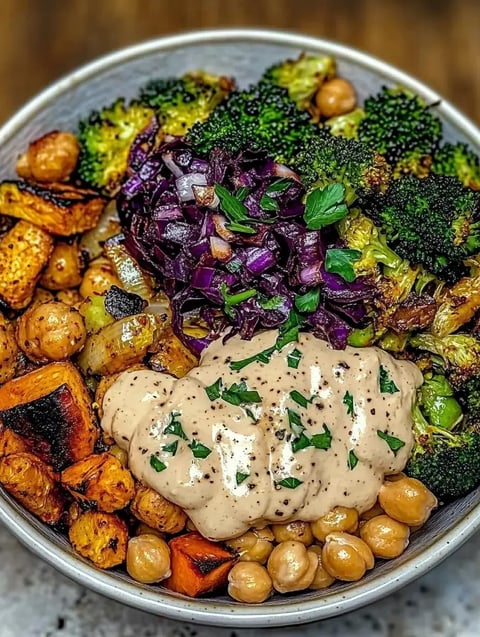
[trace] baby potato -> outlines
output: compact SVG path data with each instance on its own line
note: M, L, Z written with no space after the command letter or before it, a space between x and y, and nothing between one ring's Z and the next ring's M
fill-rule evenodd
M15 452L0 458L0 482L11 495L30 512L47 524L53 524L59 521L65 505L65 498L57 483L55 474L52 469L36 456L27 452Z
M125 561L127 553L128 531L126 524L116 514L97 511L91 511L81 512L77 510L71 517L72 521L68 533L70 542L73 548L82 556L90 560L96 566L102 569L108 569L121 564Z
M30 307L39 304L54 300L54 295L48 290L44 289L41 287L37 286L33 297L31 302Z
M325 569L331 576L343 581L356 581L362 578L366 571L374 568L374 557L370 548L362 539L344 532L335 532L327 535L322 551L322 564Z
M67 181L77 164L80 149L78 141L73 133L62 131L52 131L30 143L27 152L19 157L16 167L17 174L24 179L50 183Z
M0 429L0 457L6 456L18 452L28 452L30 449L26 441L12 430L8 428Z
M17 357L19 353L19 349L15 337L15 329L13 324L6 319L0 314L0 384L6 383L14 377L16 372Z
M363 524L360 530L360 536L368 545L376 557L387 559L392 559L402 554L409 544L410 529L407 525L397 521L386 515L380 515L370 519Z
M402 475L392 480L389 479L384 482L379 493L379 504L388 516L410 526L422 526L428 519L432 511L438 504L437 499L420 481L414 478L408 477Z
M58 242L55 246L45 269L40 279L40 285L49 290L64 290L77 287L82 281L82 272L83 264L80 252L77 243L70 244L65 242Z
M33 306L27 309L17 322L16 333L18 345L30 360L37 363L66 360L85 346L86 332L83 318L76 309L58 301L53 301Z
M137 581L142 583L149 584L157 583L167 578L171 575L170 552L168 545L163 539L153 534L143 534L129 539L127 550L126 565L127 571L132 578Z
M61 484L81 503L87 503L101 511L111 512L125 508L133 498L135 490L133 477L129 470L124 467L118 459L110 453L106 452L101 454L93 454L75 463L64 470L61 475Z
M159 531L172 534L180 532L185 526L187 516L181 508L164 498L154 490L140 484L137 484L135 496L131 504L131 510L133 514L138 520Z

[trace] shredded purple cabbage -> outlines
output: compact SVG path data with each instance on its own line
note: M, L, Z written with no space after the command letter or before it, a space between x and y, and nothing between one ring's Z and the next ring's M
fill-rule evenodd
M351 328L361 324L366 314L364 301L372 296L371 286L360 277L350 284L337 275L326 272L323 266L327 248L339 242L333 228L317 231L307 230L303 218L304 207L302 201L305 191L297 176L262 153L243 152L235 156L223 150L213 151L208 161L193 157L191 150L181 139L172 139L156 148L157 128L155 122L135 140L130 153L128 177L121 190L118 200L126 247L145 270L154 276L171 301L174 329L183 342L198 354L227 327L249 340L257 329L280 327L295 307L295 297L315 288L321 289L319 306L303 315L305 323L315 334L339 349L345 348ZM228 229L229 220L221 208L213 187L219 183L242 202L254 222L255 235ZM211 331L208 338L199 339L187 335L183 329L184 320L193 314L200 315ZM225 289L230 296L255 289L256 295L226 307Z

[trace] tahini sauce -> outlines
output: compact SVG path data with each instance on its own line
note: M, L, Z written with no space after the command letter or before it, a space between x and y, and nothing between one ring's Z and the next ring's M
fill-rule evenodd
M268 364L253 362L240 371L231 371L228 362L244 359L274 345L278 332L274 330L256 335L250 342L234 337L224 345L218 339L204 352L200 365L182 379L151 371L124 372L109 390L104 399L103 429L114 437L118 445L128 450L130 469L137 478L183 508L203 535L216 541L239 535L251 527L294 520L313 521L337 506L353 507L362 513L374 504L385 474L399 473L406 464L413 442L411 408L423 376L413 363L396 360L383 350L373 347L336 350L309 334L300 334L299 340L274 353ZM244 407L230 404L221 398L211 400L204 389L220 379L224 388L241 381L260 394L262 402ZM304 433L310 440L325 442L330 431L331 441L328 450L309 446L294 452L291 443L296 437L289 422L289 409L299 416ZM381 392L380 367L399 391ZM287 366L287 357L295 348L302 353L297 369ZM389 443L377 433L382 432L405 444L393 452ZM295 389L310 401L305 408L288 395ZM166 433L166 427L177 433ZM324 433L323 438L311 438Z

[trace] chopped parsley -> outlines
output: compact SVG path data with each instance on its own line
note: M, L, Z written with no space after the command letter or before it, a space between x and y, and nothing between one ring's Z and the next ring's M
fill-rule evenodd
M180 422L177 417L181 415L177 412L170 412L170 419L168 424L163 433L166 434L170 434L175 435L187 441L187 437Z
M358 458L352 449L351 451L350 449L348 456L347 464L350 470L352 470L357 466L358 462Z
M298 311L305 313L310 313L314 312L317 308L319 303L320 297L320 291L318 287L309 291L302 295L297 295L295 298L295 305Z
M171 456L175 456L177 451L178 445L178 440L173 441L173 442L163 446L162 449L164 452L173 454Z
M319 434L312 435L311 440L311 445L317 449L326 450L330 449L332 441L332 436L330 431L324 423L323 428L323 432Z
M395 383L390 377L388 372L386 368L380 365L379 372L379 384L381 393L387 393L392 394L398 392L399 390Z
M250 221L247 208L246 207L239 198L231 194L226 188L219 184L215 184L214 188L215 192L219 199L221 209L226 215L231 222L237 222Z
M194 457L197 458L203 459L209 456L212 450L206 446L196 440L192 440L192 442L188 445L191 450Z
M236 476L236 483L237 485L241 485L249 476L249 474L240 472L237 472L235 478Z
M219 377L212 385L208 386L205 387L205 391L210 400L212 401L219 398L221 395L222 383L222 379Z
M344 185L340 183L334 183L321 188L317 188L309 193L306 198L305 207L304 218L306 225L309 230L317 230L330 225L344 218L348 213L348 208L345 201L345 195L346 193Z
M259 352L259 353L245 359L238 361L234 361L230 362L230 368L234 371L239 371L250 364L254 362L269 363L271 357L276 348L272 347Z
M343 398L343 404L345 404L347 408L347 415L349 415L353 416L355 412L354 407L354 399L351 393L347 391L346 391Z
M299 365L300 361L302 357L302 353L296 348L295 347L287 356L287 364L289 368L297 369Z
M385 441L388 445L392 452L396 455L401 448L405 446L405 442L400 439L390 435L380 430L377 430L378 437Z
M307 408L310 403L312 402L315 397L316 396L312 396L309 400L298 391L296 390L292 390L289 395L291 399L299 405L304 408Z
M233 383L230 387L223 390L221 396L223 400L233 405L238 406L243 404L262 403L262 398L256 390L249 390L245 382L241 381L240 383Z
M325 271L332 273L337 274L343 278L346 282L353 282L356 278L356 274L353 265L362 255L361 251L353 249L343 248L331 248L326 250L325 265Z
M288 178L282 178L275 181L267 187L265 192L267 195L278 194L284 193L292 184L292 179Z
M150 466L157 472L161 472L165 470L167 468L165 464L161 461L155 455L151 455L150 458Z
M305 428L302 423L300 415L295 411L294 411L287 407L287 414L289 422L290 427L295 436L300 436Z
M291 445L293 453L303 449L304 449L310 446L311 446L311 440L306 436L304 432L302 432L299 437L297 437L293 439Z
M294 489L304 483L298 479L294 477L288 477L286 478L281 480L276 483L278 485L286 488L293 489Z

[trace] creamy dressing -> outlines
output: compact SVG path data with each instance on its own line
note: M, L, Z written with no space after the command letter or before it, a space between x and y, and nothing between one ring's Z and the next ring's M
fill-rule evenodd
M248 342L234 336L225 345L218 339L204 352L199 366L182 379L151 371L124 372L109 390L104 399L102 426L129 454L129 465L135 477L183 508L203 535L216 541L237 536L251 527L294 520L313 521L337 506L353 507L362 513L374 504L385 474L399 473L406 464L413 442L411 409L423 376L412 362L396 360L382 350L374 347L337 350L310 334L300 334L299 340L274 353L268 363L254 362L235 372L228 363L250 357L274 345L278 332L272 330L257 335ZM219 393L243 381L250 391L257 391L261 402L234 405L221 397L212 400L205 391L219 380ZM296 370L287 361L296 349L302 354Z

